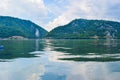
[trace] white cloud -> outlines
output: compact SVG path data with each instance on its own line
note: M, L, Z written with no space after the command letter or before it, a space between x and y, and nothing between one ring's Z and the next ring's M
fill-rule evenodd
M120 5L120 1L118 0L113 0L115 1L109 0L96 0L98 1L94 0L68 0L69 2L70 3L66 6L64 6L68 9L67 10L63 12L64 11L60 11L63 13L57 17L52 21L49 22L46 26L47 29L48 27L48 30L54 29L53 28L58 26L60 25L64 25L71 21L72 20L76 18L80 18L91 19L99 19L114 20L119 20L115 18L118 17L119 17L120 9L120 8L117 7L114 11L111 7L113 6L117 6L115 5L118 4ZM115 17L116 14L115 11L119 14ZM112 11L109 13L107 12ZM112 14L114 15L109 15Z
M0 9L1 13L0 11L0 15L8 16L12 16L21 18L31 20L35 22L39 22L37 23L42 24L42 21L41 17L44 18L42 17L46 17L47 13L47 8L44 4L43 0L2 0L1 2Z
M0 4L0 15L10 16L17 17L24 19L27 19L32 21L38 24L44 28L49 31L54 28L58 26L67 24L68 23L72 20L77 18L94 19L102 19L115 20L120 21L120 16L119 18L120 10L120 0L50 0L52 1L48 0L2 0Z

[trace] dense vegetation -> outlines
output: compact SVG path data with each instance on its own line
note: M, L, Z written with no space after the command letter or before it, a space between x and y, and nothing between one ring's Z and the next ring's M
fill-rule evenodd
M91 20L81 19L77 19L75 20L74 20L68 24L63 26L60 26L54 29L48 33L47 37L50 38L56 38L60 39L58 38L68 39L72 39L87 38L107 38L105 37L114 38L120 38L120 23L118 22L109 21L101 20Z
M32 21L24 20L20 19L6 16L0 16L0 38L6 38L14 36L21 36L26 38L42 38L46 36L47 33L48 32L39 26L31 22ZM39 35L40 36L36 37L35 32L36 34L36 30L40 31L39 32Z

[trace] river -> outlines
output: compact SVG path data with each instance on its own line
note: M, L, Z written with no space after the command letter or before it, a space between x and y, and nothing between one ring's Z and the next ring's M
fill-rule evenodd
M0 45L2 45L5 47L2 49L0 49L0 80L120 80L120 40L114 39L116 40L103 40L85 39L81 39L79 40L75 39L71 40L67 39L56 40L45 39L41 40L0 40Z

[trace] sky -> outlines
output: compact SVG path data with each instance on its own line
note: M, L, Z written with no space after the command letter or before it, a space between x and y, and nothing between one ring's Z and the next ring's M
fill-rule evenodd
M64 25L75 19L81 18L86 19L93 19L106 20L119 21L120 23L120 0L1 0L0 5L0 15L3 16L8 16L17 17L23 19L30 20L35 23L47 30L49 31L56 27L63 25Z

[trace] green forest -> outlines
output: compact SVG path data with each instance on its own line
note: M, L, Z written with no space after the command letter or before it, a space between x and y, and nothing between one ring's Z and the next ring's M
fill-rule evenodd
M14 36L21 36L25 38L33 39L38 38L44 38L61 39L85 39L98 38L102 39L107 38L120 38L120 22L111 21L101 20L94 20L80 19L76 19L65 25L61 26L59 26L55 28L49 32L48 32L40 26L39 26L32 22L28 20L24 20L17 18L5 16L0 16L0 38L8 38ZM36 31L39 31L38 36L36 36Z
M0 16L0 38L7 38L13 36L21 36L26 38L42 38L46 36L47 32L46 30L39 26L28 20L24 20L16 18L5 16ZM40 36L36 37L35 33L37 29L39 31L39 35Z
M104 38L108 37L113 38L120 38L120 23L118 22L111 21L101 20L92 20L80 19L76 19L72 21L68 24L63 26L58 26L60 27L55 28L51 31L48 33L47 37L49 38L53 38L62 39L60 38L65 39L82 39L80 38L84 39L88 38L86 39L93 38Z

